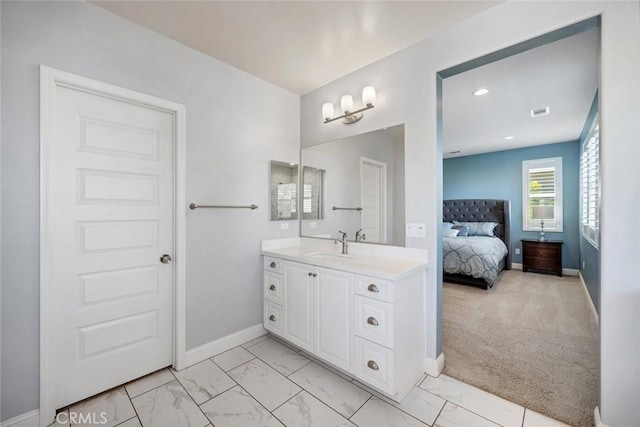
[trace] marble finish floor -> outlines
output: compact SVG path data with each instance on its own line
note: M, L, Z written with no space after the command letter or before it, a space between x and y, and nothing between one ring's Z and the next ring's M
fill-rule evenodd
M164 369L66 408L59 420L98 419L103 426L135 427L291 427L312 426L405 427L416 426L449 427L460 426L485 427L556 427L564 425L525 408L446 376L420 378L403 402L396 403L306 354L268 334L180 371Z

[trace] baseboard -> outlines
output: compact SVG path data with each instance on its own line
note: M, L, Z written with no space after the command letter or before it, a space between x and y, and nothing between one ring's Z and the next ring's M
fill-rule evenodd
M594 423L595 427L609 427L609 426L603 423L600 416L599 409L597 406L594 410Z
M442 353L435 359L429 358L425 358L425 362L424 366L425 368L425 372L430 376L434 377L438 377L442 371L444 367L444 353Z
M575 269L565 268L563 268L563 275L570 276L578 276L579 274L579 270ZM513 262L512 265L512 269L515 270L522 270L522 264Z
M0 423L0 427L39 427L39 409L33 410Z
M584 291L590 306L593 314L597 324L598 322L599 324L599 316L596 309L590 294L589 293L588 288L584 279L584 278L581 273L579 273L579 277Z
M259 337L267 333L262 324L258 324L234 333L211 342L187 351L185 361L185 367L188 367L214 356L218 354L231 349L246 342Z

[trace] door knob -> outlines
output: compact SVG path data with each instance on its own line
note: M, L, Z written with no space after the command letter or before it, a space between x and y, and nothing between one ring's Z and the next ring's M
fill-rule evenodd
M171 256L169 254L165 254L160 257L160 259L161 263L166 264L170 264L172 260Z

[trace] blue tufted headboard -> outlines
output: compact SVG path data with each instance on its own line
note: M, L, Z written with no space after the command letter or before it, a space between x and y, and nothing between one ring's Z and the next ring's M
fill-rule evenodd
M482 199L461 199L457 200L443 200L443 222L450 222L456 221L465 222L484 222L491 221L499 223L494 232L505 244L508 251L505 268L511 270L511 261L512 257L510 235L510 200Z

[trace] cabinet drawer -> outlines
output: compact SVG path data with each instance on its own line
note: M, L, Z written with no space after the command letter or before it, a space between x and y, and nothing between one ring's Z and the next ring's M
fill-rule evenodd
M393 374L394 368L394 354L392 350L356 336L355 341L355 356L356 360L355 367L355 374L361 380L390 394L396 394Z
M356 329L356 335L393 349L393 304L358 295L355 299Z
M525 256L523 259L523 265L527 268L547 270L553 271L557 270L560 266L560 261L556 259L550 258L541 258L537 257Z
M284 295L282 287L283 283L282 274L272 273L268 271L264 271L264 297L268 300L278 304L283 305L283 295Z
M376 278L357 275L355 276L356 284L356 293L362 295L372 298L390 302L393 302L393 282Z
M281 259L264 256L263 259L264 270L273 272L278 273L282 273L282 263L283 261Z
M283 335L283 323L285 318L284 313L284 308L281 306L273 303L269 301L264 301L264 318L263 322L265 329L270 331L279 335Z
M557 258L560 252L559 247L538 247L532 248L526 247L524 251L525 256L533 256L541 258Z

